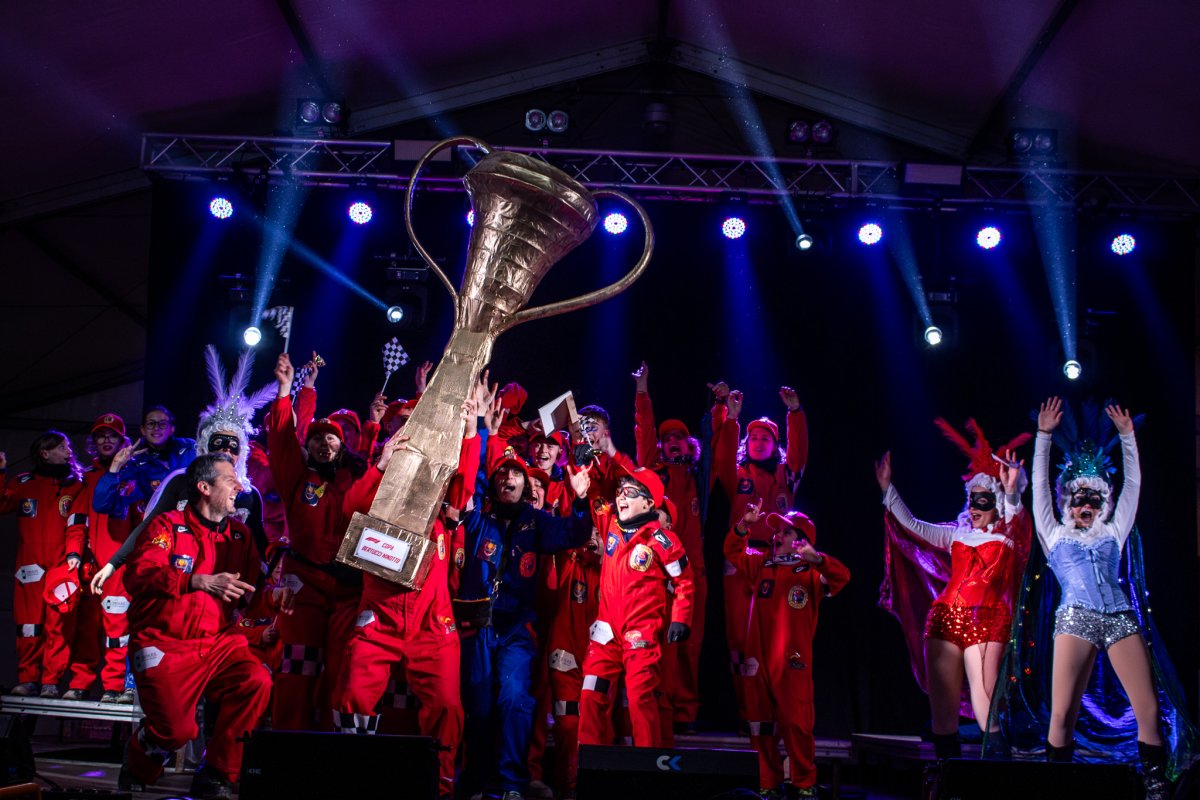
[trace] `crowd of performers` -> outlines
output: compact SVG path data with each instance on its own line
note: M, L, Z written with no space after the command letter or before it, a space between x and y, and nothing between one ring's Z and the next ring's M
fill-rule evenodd
M442 796L574 796L579 744L673 745L676 730L694 724L699 704L697 674L708 584L701 537L706 493L721 490L730 501L722 576L727 638L738 708L758 751L763 797L811 796L815 793L813 643L819 605L850 582L846 566L817 548L817 527L793 499L807 462L807 422L796 391L783 386L784 426L766 417L741 424L742 394L718 382L698 439L682 420L655 421L645 364L635 374L634 455L619 450L605 409L586 405L569 431L548 431L520 416L528 396L518 384L490 385L486 373L462 404L460 461L431 532L431 570L415 591L335 561L352 513L369 509L393 455L408 446L403 428L417 401L375 399L364 419L346 408L317 418L318 357L297 373L286 353L276 361L275 382L248 396L249 354L228 381L212 347L206 355L214 399L201 415L196 440L176 436L172 413L158 405L144 413L136 442L117 413L99 416L88 440L92 463L81 469L64 434L49 431L32 442L30 472L0 479L0 510L20 515L14 607L19 675L15 695L88 699L99 676L102 703L141 704L146 717L131 738L120 781L124 787L156 781L169 754L198 735L196 704L215 709L215 724L191 790L198 797L232 797L246 732L266 723L277 730L420 733L438 740ZM1131 707L1147 797L1166 797L1168 779L1183 765L1192 736L1169 668L1129 575L1140 474L1132 418L1116 405L1104 409L1118 436L1087 438L1054 397L1039 409L1033 463L1032 515L1021 500L1029 482L1017 452L1029 433L994 451L972 421L973 443L938 421L970 458L964 511L952 523L924 523L909 511L892 481L890 453L875 465L885 511L887 573L881 601L904 626L916 676L930 697L933 741L939 758L959 756L959 718L974 716L993 755L1036 728L1049 760L1072 760L1076 730L1094 747L1093 669L1114 671ZM1063 589L1053 620L1052 687L1042 696L1023 686L1021 640L1033 635L1031 587L1047 566ZM1063 451L1065 464L1051 494L1049 463L1053 436ZM553 770L541 771L549 717L558 753ZM1123 485L1114 487L1107 449L1120 442ZM418 397L432 367L417 370ZM265 408L261 439L253 418ZM1043 555L1030 552L1035 529Z

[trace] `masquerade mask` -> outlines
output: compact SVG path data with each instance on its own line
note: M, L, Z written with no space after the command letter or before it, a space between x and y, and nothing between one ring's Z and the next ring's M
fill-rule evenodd
M985 512L993 510L997 507L995 494L980 492L971 492L969 500L969 508Z
M1079 508L1088 506L1096 510L1100 510L1103 504L1103 499L1101 493L1093 489L1085 489L1074 492L1071 497L1070 507L1075 508Z
M214 453L225 451L231 455L236 457L240 452L240 442L236 436L231 436L224 434L214 434L208 439L207 448L209 453Z

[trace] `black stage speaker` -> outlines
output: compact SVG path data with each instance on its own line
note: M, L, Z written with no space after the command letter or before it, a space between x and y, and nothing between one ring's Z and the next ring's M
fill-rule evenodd
M240 800L320 800L370 798L382 796L381 792L408 800L437 800L439 771L437 745L430 737L272 731L253 731L246 746L240 778Z
M759 787L758 756L754 750L638 748L614 746L582 745L580 749L577 782L577 800L634 800L638 798L687 798L691 800L705 800L739 789L757 791Z
M27 782L33 778L35 771L34 759L28 734L19 716L11 714L0 714L0 785L5 786Z
M936 800L1009 800L1016 798L1023 800L1078 798L1103 798L1107 800L1140 800L1142 793L1141 779L1133 765L968 760L964 759L949 759L928 768L927 797Z

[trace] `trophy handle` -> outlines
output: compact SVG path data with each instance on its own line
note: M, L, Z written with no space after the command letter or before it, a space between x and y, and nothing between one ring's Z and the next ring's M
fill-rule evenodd
M459 136L440 141L424 154L416 164L406 190L404 213L406 230L414 247L449 292L454 302L456 313L458 305L458 293L454 287L417 238L412 222L412 208L414 192L421 171L432 156L449 147L461 145L469 145L480 150L486 155L492 153L492 148L485 142L472 136Z
M601 189L592 192L593 197L612 197L623 201L633 208L639 216L645 232L645 243L642 255L630 272L612 284L577 297L523 310L514 315L503 330L513 327L524 322L556 315L593 305L613 297L628 288L645 271L654 250L654 233L649 219L645 211L636 201L619 191L608 189Z

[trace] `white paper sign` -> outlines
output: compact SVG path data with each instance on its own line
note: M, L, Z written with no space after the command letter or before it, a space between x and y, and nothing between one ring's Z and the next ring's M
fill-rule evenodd
M410 548L409 543L370 528L364 528L354 551L355 556L364 560L393 570L400 571L407 559Z

